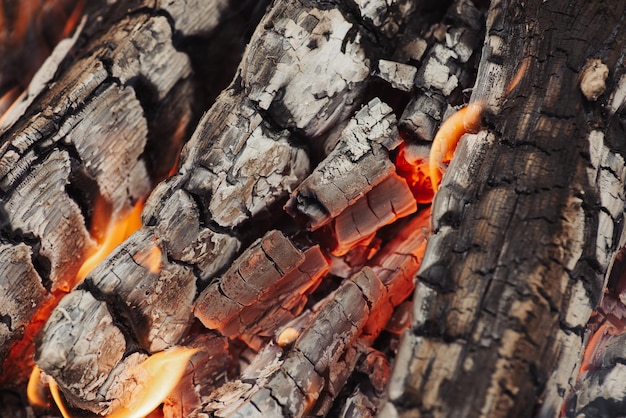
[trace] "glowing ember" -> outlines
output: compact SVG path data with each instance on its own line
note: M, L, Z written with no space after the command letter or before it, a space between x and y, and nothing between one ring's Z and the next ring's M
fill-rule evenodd
M128 403L114 411L109 417L114 418L142 418L158 407L176 386L184 373L188 362L197 349L182 347L175 347L169 350L152 355L131 372L139 387L138 393L133 393Z
M448 118L441 126L434 138L429 157L429 172L433 189L436 192L441 181L444 168L444 164L449 162L452 158L457 145L462 136L468 133L475 133L479 129L483 108L482 102L475 102L461 109Z
M428 162L428 155L417 155L409 157L406 146L402 143L395 162L398 174L406 180L418 204L426 204L432 201L434 193L431 183L430 173Z
M282 331L279 335L276 341L278 346L283 347L293 344L300 334L299 331L292 327L288 327Z
M607 336L613 336L622 334L624 331L615 326L611 322L607 321L602 324L593 334L589 341L584 354L582 363L579 371L579 375L586 371L596 367L598 362L597 359L598 352L601 352L605 348L603 343L606 343Z
M161 270L161 261L162 253L161 249L157 244L153 243L150 247L135 254L133 258L137 263L141 265L154 274L159 274Z
M104 199L100 198L96 202L92 222L91 234L98 242L98 249L85 260L77 275L77 280L82 281L110 252L127 238L141 227L141 212L143 208L143 202L138 202L129 213L118 215L112 217L111 210Z

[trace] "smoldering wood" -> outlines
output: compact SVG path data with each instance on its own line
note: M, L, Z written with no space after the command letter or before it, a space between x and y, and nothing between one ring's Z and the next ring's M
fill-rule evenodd
M0 184L5 222L3 236L12 242L22 242L32 249L30 265L34 267L49 291L68 291L81 263L95 248L95 243L87 231L87 223L96 195L102 196L112 207L114 213L124 212L136 201L146 197L154 180L148 172L146 144L150 141L161 141L191 121L191 101L179 99L191 92L191 63L188 56L172 47L172 26L164 16L147 16L146 11L110 22L108 30L96 37L82 40L76 44L78 49L64 61L57 57L49 65L64 65L60 71L45 66L43 75L32 82L36 84L4 120L0 149ZM159 133L149 131L160 112L146 112L144 105L167 108L172 116L182 121ZM14 326L3 337L3 353L23 335L23 326ZM15 373L4 373L3 379L13 382L26 378L18 369ZM7 311L13 305L3 305L2 315L9 317L24 316L28 309L20 313ZM141 103L146 100L144 87L155 91L150 103ZM32 366L29 353L24 353L23 367L27 369ZM166 166L174 163L170 155L160 160ZM143 87L136 83L139 78L144 83Z
M217 416L224 416L219 410L213 410L213 406L226 403L229 415L243 415L252 413L256 416L279 411L281 416L302 416L310 410L326 385L332 381L324 377L335 372L345 371L343 367L336 367L346 350L356 339L369 314L368 302L367 297L372 295L373 288L365 288L366 296L356 283L362 284L370 281L365 272L354 277L353 281L347 281L335 292L334 297L326 300L319 309L310 325L304 329L292 347L281 356L282 360L276 366L255 379L260 385L246 389L238 403L220 401L220 391L205 409L204 413L212 413ZM378 292L382 291L382 284L379 283Z
M563 2L527 2L523 10L506 1L491 2L485 46L472 99L484 102L489 129L462 141L433 205L433 231L418 277L413 325L403 336L388 391L389 401L383 410L388 416L524 416L533 411L540 416L554 416L559 412L576 368L571 366L582 353L582 331L601 295L608 267L621 240L624 204L623 188L624 178L623 145L616 139L623 136L619 111L604 112L600 109L624 98L617 98L624 68L617 64L624 48L613 40L613 31L624 31L616 21L595 18L622 13L625 4L595 4ZM578 73L589 59L598 56L614 71L606 81L607 91L595 102L588 102L580 90ZM525 70L512 90L507 92L520 69ZM550 35L544 30L556 28ZM537 43L523 41L533 38Z
M310 230L315 230L329 222L378 184L393 174L395 168L387 153L398 146L400 140L397 132L395 115L388 105L378 99L374 99L359 111L343 131L335 148L296 189L285 206L287 212L296 217L304 217ZM348 177L345 173L353 173Z
M6 243L0 246L0 277L4 278L0 286L0 303L3 313L0 322L0 358L6 358L11 344L13 340L22 338L25 329L32 320L39 306L46 300L47 292L39 275L33 265L31 247L22 244L14 245Z
M579 373L565 404L564 412L566 417L587 416L616 416L620 414L626 403L626 387L623 382L626 372L623 362L626 355L624 348L626 337L622 330L616 329L608 332L600 337L590 360L591 364L586 364L585 370Z
M173 391L164 402L163 413L166 418L190 417L193 411L201 406L203 397L207 396L218 387L226 383L228 379L228 369L232 360L228 348L227 338L216 333L200 334L185 342L186 346L200 350L192 356L184 376Z
M253 244L239 257L234 261L227 272L208 286L198 297L194 306L194 314L207 328L219 330L223 335L233 338L243 338L253 347L259 350L263 337L273 336L275 331L286 322L299 314L302 307L298 300L312 287L317 285L320 278L328 271L328 265L318 247L314 247L304 252L297 249L283 234L275 230L266 233L264 237ZM286 311L287 317L279 314L281 310Z
M584 356L580 360L581 367L576 367L579 371L566 397L564 408L564 416L570 417L583 415L592 416L618 416L624 404L626 389L621 377L623 373L621 365L626 357L624 350L626 307L624 303L625 277L625 270L624 247L621 247L612 266L607 286L601 301L588 323Z
M430 45L414 80L416 93L405 109L399 121L399 129L405 136L414 141L432 141L450 105L463 104L463 96L464 90L471 88L475 80L474 69L469 60L480 55L480 48L483 37L484 15L470 0L457 0L452 3L443 19L443 26L439 23L431 29L432 34L428 41Z
M333 411L339 409L337 416L342 418L375 417L384 400L384 393L390 373L390 368L388 360L384 354L373 349L364 349L362 356L360 354L353 373L359 377L355 386L349 395L343 400L341 405L333 405Z
M405 179L393 173L379 184L343 211L332 221L330 226L322 230L335 240L330 249L332 254L336 256L342 256L361 242L370 240L380 228L413 213L417 210L416 202L410 189Z
M162 268L165 272L170 264L181 263L192 271L203 287L236 257L242 237L250 236L251 222L267 213L278 202L284 203L289 193L310 172L309 159L303 147L297 145L305 140L322 145L336 125L343 125L347 117L361 104L357 99L363 93L370 75L370 64L383 50L363 48L361 41L367 30L348 19L337 9L312 6L305 1L276 2L266 15L254 34L233 84L223 92L202 119L181 157L181 168L177 174L158 186L147 203L143 215L145 228L139 233L154 237L163 250ZM83 398L78 403L84 409L103 411L111 405L110 400L102 400L101 393L132 389L132 382L119 381L126 363L139 361L128 357L106 362L110 375L103 374L79 390L64 379L62 370L81 369L80 361L69 366L48 353L53 345L74 361L78 345L66 344L46 330L38 352L38 364L58 380L61 391L75 390L68 396L72 401L78 395ZM115 263L111 257L86 279L78 294L88 289L103 300L109 312L123 325L124 305L131 306L125 299L126 285L103 278L115 279L115 269L130 270ZM311 254L312 271L301 275L307 282L313 281L324 261L320 254L308 251L302 265L309 263L307 254ZM133 254L129 243L144 240L134 236L117 250L115 254ZM117 331L125 333L129 343L140 344L131 327L123 326ZM57 311L48 325L48 329L62 326L64 316ZM300 104L302 92L309 94L309 106L304 113ZM290 310L302 308L302 299L295 299L295 306L285 305ZM81 332L89 336L95 330L80 325ZM149 335L158 331L148 327L143 332ZM413 13L411 3L402 10ZM357 298L353 286L349 298ZM103 377L106 389L98 387ZM399 24L408 16L399 15ZM117 387L109 389L107 385L114 382ZM71 292L68 301L76 297Z
M428 232L429 213L423 211L406 222L401 233L387 244L371 261L371 267L365 267L348 280L344 281L337 291L319 303L309 314L296 319L284 326L299 330L299 336L292 345L281 347L272 344L263 348L248 368L242 372L241 380L227 383L205 399L204 413L220 416L258 416L275 413L281 416L326 416L334 401L354 371L363 372L363 368L375 368L370 382L378 396L378 400L373 398L367 406L375 414L384 399L383 394L387 376L383 366L381 370L375 367L381 360L368 348L380 333L391 316L394 307L406 299L413 289L413 279L422 257ZM346 401L347 408L363 399L357 394L352 401ZM364 384L361 390L371 391L372 387Z

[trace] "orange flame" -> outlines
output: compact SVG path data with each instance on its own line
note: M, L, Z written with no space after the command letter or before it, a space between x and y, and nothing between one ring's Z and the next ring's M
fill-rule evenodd
M114 418L141 418L147 415L160 405L163 401L176 386L184 374L187 364L191 358L198 350L193 348L181 347L176 347L153 355L137 366L131 373L139 385L143 384L139 393L133 394L128 403L115 410L109 417Z
M44 385L42 381L41 370L38 366L34 366L29 379L27 387L27 397L31 405L45 408L49 407L49 402L45 395Z
M53 379L50 379L49 384L50 392L63 418L72 418L68 411L64 403L57 385Z
M95 204L92 222L91 234L99 245L97 250L88 257L73 280L67 280L49 295L39 307L32 320L26 327L23 338L12 346L8 355L2 365L4 375L0 377L0 383L9 380L20 374L21 369L23 374L28 365L24 365L24 358L32 364L32 353L34 349L34 337L43 326L62 297L70 291L103 259L118 245L141 226L141 221L140 217L144 202L138 202L127 215L111 217L111 211L104 198L99 198Z
M143 201L138 202L129 213L116 216L112 216L110 207L103 198L98 198L95 204L92 222L91 235L95 237L98 242L98 249L86 259L77 274L77 282L82 281L110 252L141 227L141 212L143 208Z
M436 193L442 178L443 164L450 161L459 142L462 136L468 133L475 133L479 129L482 116L483 108L482 102L477 101L459 110L443 122L434 138L429 158L429 172L433 189Z

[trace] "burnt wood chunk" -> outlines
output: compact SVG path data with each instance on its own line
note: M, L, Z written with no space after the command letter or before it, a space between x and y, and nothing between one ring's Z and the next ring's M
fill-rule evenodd
M15 341L24 337L25 329L29 325L39 306L43 304L46 299L47 294L40 277L33 265L32 250L28 246L21 244L16 245L2 244L0 248L0 358L6 358L10 345ZM11 373L3 369L2 373Z
M299 250L279 231L271 231L251 246L237 259L226 273L202 292L195 303L194 313L207 328L219 330L222 334L232 338L238 337L244 339L253 347L260 348L261 337L272 337L276 329L296 316L302 309L307 291L316 286L320 278L329 268L318 246L303 252Z
M218 97L216 103L203 117L183 153L183 163L181 169L185 189L198 198L200 204L207 210L209 217L204 222L215 222L219 227L236 228L252 217L267 213L269 207L277 201L285 198L291 189L309 173L309 159L304 150L290 144L291 133L286 129L271 130L249 100L232 86Z
M286 206L286 210L293 216L303 216L307 222L307 227L311 230L317 229L328 222L394 172L395 167L388 157L388 151L399 145L399 138L395 124L396 120L391 108L379 99L374 99L360 110L344 129L336 146L330 154L318 165L310 176L302 182L294 192Z
M193 411L200 407L202 403L202 399L227 381L229 367L232 359L228 349L227 338L216 333L197 335L189 341L185 341L185 346L199 350L191 357L184 375L178 385L168 396L164 403L163 412L166 417L189 417Z
M359 390L377 393L377 399L362 407L374 414L384 402L384 389L389 373L388 365L379 358L366 358L373 352L367 348L380 333L396 305L406 298L413 287L412 280L419 264L427 235L428 213L422 212L409 221L397 239L393 240L372 260L374 268L366 267L341 284L339 288L310 311L286 324L282 329L293 328L298 334L293 342L283 342L281 346L271 344L265 347L242 373L241 380L223 386L207 397L202 411L217 416L261 416L275 412L276 408L282 411L280 416L323 416L330 412L334 402L356 368L358 373L369 369L373 377L370 383ZM349 397L342 412L348 415L364 398L357 392L353 397ZM413 263L401 264L407 258L413 259ZM385 281L380 280L374 269L380 272ZM389 295L402 289L402 295ZM407 277L410 284L406 289Z
M40 346L36 354L36 362L41 369L52 375L57 383L64 388L64 393L74 405L99 413L105 411L111 399L107 399L100 393L90 388L103 386L118 363L122 360L126 347L125 336L115 323L105 302L96 300L88 291L74 291L60 302L43 329L47 342Z
M572 359L582 356L582 331L602 294L607 270L622 238L624 198L623 130L618 113L604 112L612 93L601 96L597 102L589 102L581 92L579 73L591 58L598 57L615 72L606 80L607 86L617 86L624 70L619 63L624 50L614 36L621 37L624 28L618 20L602 18L602 24L589 24L602 16L622 16L626 2L589 4L581 2L527 2L522 10L506 0L491 2L486 39L472 100L485 104L486 131L462 140L433 204L433 230L418 277L412 326L403 336L388 391L389 401L384 410L387 416L429 416L490 417L527 416L532 410L539 416L557 416L576 371Z
M268 10L260 24L264 30L255 31L241 65L242 85L249 99L281 126L302 131L306 137L319 137L338 122L347 118L358 103L369 76L371 63L363 46L361 29L349 21L338 8L317 7L305 1L283 1ZM302 106L303 100L308 106Z
M433 140L439 126L443 120L450 105L464 104L463 91L472 87L475 80L475 69L470 59L474 56L479 56L482 39L482 29L484 25L484 15L471 0L455 0L449 8L444 17L444 26L433 26L429 49L426 52L415 78L416 93L405 109L398 123L400 131L409 139L429 142Z
M154 182L161 180L174 164L180 144L193 119L192 64L189 55L174 46L175 22L154 9L154 5L138 1L130 4L120 13L119 7L110 4L96 11L87 6L93 12L78 28L74 37L63 42L37 74L25 94L2 118L0 129L0 186L3 217L2 240L30 247L33 262L25 262L23 269L34 267L47 289L46 304L24 309L24 314L35 315L40 307L42 318L61 295L75 286L77 273L87 256L96 251L96 240L87 232L92 226L95 202L99 198L110 208L112 217L125 213L137 202L146 198ZM24 381L32 364L32 344L24 344L18 356L24 369L13 374L3 373L0 381L12 383ZM6 359L5 355L23 331L23 327L12 327L14 334L0 344L1 363L16 364L16 359ZM206 34L215 29L216 22L205 25ZM30 333L38 332L35 326Z
M345 254L361 242L370 239L380 228L415 212L417 208L415 200L405 180L397 174L393 173L370 191L338 215L332 222L330 228L324 231L332 235L335 241L332 251L333 255L340 256Z
M358 106L371 72L370 63L380 58L386 48L393 50L392 40L387 47L365 48L362 42L378 29L362 27L349 11L293 0L274 3L253 35L233 83L216 100L213 106L199 121L196 130L182 152L180 171L160 185L147 203L143 216L144 228L123 244L86 279L83 286L109 302L115 314L132 316L137 314L135 307L140 290L131 290L134 285L122 283L127 278L114 274L143 268L124 266L125 262L137 264L135 246L143 237L153 237L166 256L161 257L161 276L180 261L184 293L167 284L160 296L165 301L187 300L190 273L200 280L207 293L214 292L209 307L223 309L214 324L218 328L223 320L231 321L222 330L227 336L244 327L256 326L255 321L267 314L269 318L278 311L260 311L253 304L261 297L272 298L259 290L278 280L281 289L290 289L291 295L284 300L277 296L281 311L277 317L288 318L304 308L306 292L316 286L327 265L319 250L294 252L294 258L288 256L291 247L267 243L243 252L242 261L247 255L259 257L262 269L255 269L245 263L237 266L237 271L225 272L219 281L211 282L236 257L241 235L248 240L267 229L267 225L257 221L285 202L289 194L310 172L310 160L305 148L323 148L326 141L337 136L331 130L344 125ZM375 100L372 105L373 116L364 116L365 128L355 130L372 137L383 156L400 142L393 126L394 117L389 107ZM160 325L148 310L140 318L147 326L142 330L126 327L128 341L143 346L160 347L177 342L179 334L165 340L153 326ZM400 28L414 8L393 8ZM116 367L115 376L134 360L126 356ZM359 301L354 316L364 314L367 307ZM124 68L141 68L141 63L131 59ZM359 300L355 285L347 298ZM283 273L298 284L280 282ZM351 336L355 325L343 323ZM133 384L121 378L116 387ZM55 374L57 366L41 362ZM99 393L105 389L93 385L88 389ZM45 336L40 351L48 354ZM255 347L257 336L248 336L250 344ZM303 95L307 97L307 107L300 106ZM355 142L354 153L361 153L361 147ZM149 282L150 272L144 272L143 279ZM350 308L337 306L337 313ZM122 253L127 261L116 261ZM195 307L206 305L207 297ZM94 405L91 410L100 410L100 405ZM200 2L186 2L187 7ZM59 389L67 392L63 382Z
M217 272L225 268L235 256L241 245L237 238L227 233L217 231L209 226L203 225L199 207L191 195L182 189L178 189L168 196L170 189L161 186L153 191L142 215L147 222L156 222L155 234L161 239L169 258L185 264L194 264L197 270L199 278L204 282L215 276ZM158 216L154 213L157 209L159 212Z

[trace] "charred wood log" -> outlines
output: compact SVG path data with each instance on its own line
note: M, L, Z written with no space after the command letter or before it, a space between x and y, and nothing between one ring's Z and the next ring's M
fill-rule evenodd
M328 270L328 265L318 246L303 252L298 249L278 231L270 231L261 239L247 249L223 276L209 285L196 300L194 307L194 313L208 329L218 329L223 335L233 338L239 337L247 341L248 345L258 350L261 346L261 338L273 336L277 329L299 314L303 307L301 301L302 296L319 285L319 281Z
M623 82L624 73L621 17L625 2L598 3L568 2L524 2L495 1L490 5L487 36L472 100L483 102L488 129L462 141L433 205L433 232L418 277L413 324L403 337L388 392L389 400L383 411L390 416L554 416L559 412L582 351L584 330L591 312L601 297L607 270L621 241L624 209ZM606 79L587 72L594 59L611 69ZM590 93L589 84L600 85Z
M0 313L4 319L0 325L1 340L2 382L14 384L25 378L24 371L32 366L32 340L35 329L25 332L26 325L40 323L44 318L33 321L37 309L50 309L60 294L73 288L79 267L87 256L96 250L96 242L88 231L97 197L102 198L115 214L127 212L138 200L144 200L155 182L163 178L176 161L175 155L194 119L192 63L189 56L175 48L173 38L180 33L197 36L210 34L217 26L229 5L224 0L196 13L196 17L213 16L200 26L186 17L179 28L175 27L176 8L165 1L161 7L136 2L119 11L120 6L102 10L106 14L91 16L88 28L76 35L72 43L60 45L38 74L22 99L3 117L0 141L0 183L3 219L1 240L13 266L28 282L19 283L11 276L2 276L3 301L22 286L33 288L29 305L17 307L14 302L3 303ZM10 349L12 360L6 360ZM15 268L18 259L23 265Z
M133 382L124 378L124 369L146 354L180 342L184 332L177 329L168 340L160 332L157 320L179 324L182 316L191 314L190 297L192 289L208 287L196 307L197 316L206 321L212 314L204 315L213 301L245 306L240 315L255 317L259 312L245 307L252 300L272 294L256 294L271 278L279 288L295 285L286 281L297 277L305 282L292 290L302 292L325 267L325 262L316 248L301 251L273 232L244 252L236 270L226 271L218 282L213 282L237 256L240 246L246 245L268 228L267 216L271 208L284 204L290 192L310 171L309 150L313 156L336 138L338 126L343 126L360 103L371 74L371 62L385 55L385 47L393 51L394 41L388 40L377 46L369 43L380 32L392 35L415 10L413 2L379 3L386 15L374 28L359 21L354 12L361 9L371 18L373 11L368 4L338 8L301 1L277 1L268 12L254 34L234 81L204 116L183 152L179 172L157 187L147 203L143 216L144 226L103 263L73 292L65 297L46 325L37 353L37 364L57 381L71 403L93 412L107 413L115 406L111 395L132 389ZM336 306L332 312L355 308L360 316L376 298L363 296L371 292L347 282L345 299L360 301L357 305ZM111 340L118 338L121 348L96 349L65 337L65 333L82 334L84 341L103 341L98 328L106 328ZM157 274L138 261L148 245L163 249ZM230 329L245 332L246 321L230 320L234 314L209 325L231 335ZM174 289L164 274L173 269L182 274L184 292ZM149 303L138 303L145 289L165 292ZM361 327L344 323L352 341ZM301 303L278 307L295 312L303 308ZM97 316L98 322L72 320L80 316ZM141 331L128 324L131 320L146 326ZM311 338L323 338L321 330L309 332ZM287 249L279 258L273 246ZM295 262L280 258L293 253ZM147 285L136 290L135 279ZM368 323L366 316L355 321ZM171 302L175 303L167 310L164 305ZM379 279L378 288L385 288ZM337 395L339 383L332 394Z

